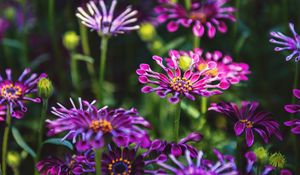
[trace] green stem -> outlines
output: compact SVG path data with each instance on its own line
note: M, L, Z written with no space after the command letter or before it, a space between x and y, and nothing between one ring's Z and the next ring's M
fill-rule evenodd
M4 131L3 141L2 146L2 175L6 175L7 174L6 171L6 165L7 153L7 149L9 134L11 122L10 108L8 104L7 108L6 121L6 125Z
M190 9L191 7L191 0L185 0L185 5L186 9Z
M180 122L181 108L181 102L178 102L178 103L175 110L174 123L174 140L177 144L178 141L179 135Z
M103 104L103 98L102 100L103 96L104 92L103 93L104 89L104 84L105 70L107 55L107 47L109 38L105 36L103 36L101 40L101 56L100 61L99 78L99 96L98 100Z
M22 66L27 67L28 65L28 46L27 41L28 43L27 34L27 30L25 24L26 26L26 13L27 15L26 8L26 1L28 0L22 0L23 17L24 24L22 34L22 48L23 50L21 62Z
M102 150L103 152L102 148L97 149L95 150L95 154L96 168L96 175L101 175L102 174L101 170L101 166L102 154Z
M239 19L240 3L242 2L240 0L236 0L235 6L236 12L235 10L235 15L236 19ZM238 29L238 22L235 22L234 25L233 34L234 32L234 38L236 36Z
M237 167L238 167L240 172L244 172L246 168L246 163L247 165L246 159L244 157L245 153L246 153L248 148L247 147L246 142L245 144L245 139L243 137L239 137L238 139L237 137L237 146L236 148L237 152L236 150L237 155L236 153Z
M48 99L43 99L42 102L43 103L42 106L39 125L38 139L37 146L37 155L35 159L35 163L36 163L40 160L42 145L43 138L44 132L44 124L46 117L46 113L48 105ZM35 167L35 170L34 175L39 175L39 173Z
M72 51L71 54L71 65L70 63L71 71L71 77L73 85L73 87L74 87L77 94L78 95L80 95L80 81L78 71L78 65L76 60L74 56L74 51Z
M199 42L201 42L201 38L197 37L198 36L194 36L193 39L194 39L193 42L193 48L199 48L201 43Z

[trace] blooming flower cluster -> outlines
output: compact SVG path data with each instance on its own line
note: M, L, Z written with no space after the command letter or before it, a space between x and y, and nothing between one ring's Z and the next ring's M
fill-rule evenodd
M190 0L191 2L191 6L188 10L179 3L175 3L171 0L159 0L159 5L155 9L155 11L158 15L158 22L163 23L166 21L170 21L167 25L168 31L173 32L177 31L180 25L184 27L188 28L192 26L194 35L198 37L202 37L205 33L205 29L207 34L209 38L214 38L217 30L222 33L227 32L227 26L225 21L229 20L234 22L235 18L232 13L236 10L232 7L224 6L228 0L202 0L198 1L194 0Z

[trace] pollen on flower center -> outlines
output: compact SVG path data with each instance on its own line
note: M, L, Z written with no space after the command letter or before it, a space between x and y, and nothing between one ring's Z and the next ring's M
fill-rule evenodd
M94 132L103 131L101 132L108 133L112 131L112 126L110 122L106 120L102 119L98 120L95 120L91 122L90 127Z
M246 119L240 120L241 123L246 123L246 128L252 128L254 123L255 122L250 121Z
M108 166L109 174L112 175L130 175L132 171L131 168L132 170L131 162L126 159L123 159L122 157L111 161L111 162Z
M217 76L219 72L218 69L219 68L215 68L210 70L209 70L205 72L205 74L213 77ZM201 71L205 69L208 65L205 63L200 63L198 66L198 70Z
M176 77L178 78L173 78L173 79L170 83L170 87L175 91L182 93L188 92L193 90L192 85L192 83L190 81L183 77L184 78Z
M12 100L20 98L20 96L21 96L23 92L22 93L22 88L20 86L16 85L15 86L11 83L5 85L0 89L1 95L2 97L8 100Z

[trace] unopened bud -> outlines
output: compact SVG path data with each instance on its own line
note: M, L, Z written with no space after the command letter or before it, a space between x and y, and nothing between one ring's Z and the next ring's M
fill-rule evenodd
M63 37L63 44L65 47L66 48L69 50L74 50L79 44L80 39L78 35L73 31L69 31L65 33Z
M142 24L141 25L139 31L138 30L139 35L143 41L151 41L155 38L156 32L155 27L150 23L144 23Z
M269 159L269 163L273 166L277 168L282 168L284 167L286 162L285 157L285 156L278 152L279 153L275 153L271 155Z
M179 60L178 64L181 70L185 71L189 69L192 62L192 59L188 56L181 56L179 59Z
M21 157L20 157L19 153L10 151L9 153L8 151L7 158L7 162L9 166L13 167L17 167L19 166L21 161Z
M51 81L47 78L41 78L38 83L38 95L42 98L44 99L48 99L53 93L53 86Z

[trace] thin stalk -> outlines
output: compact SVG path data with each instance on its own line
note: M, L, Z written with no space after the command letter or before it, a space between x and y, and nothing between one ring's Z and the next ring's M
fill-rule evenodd
M185 0L185 5L186 9L190 9L191 7L191 0Z
M103 96L104 92L103 93L104 89L104 84L105 70L107 55L107 47L109 38L105 36L103 36L101 40L101 52L99 72L99 96L98 100L103 104L103 98L102 100Z
M197 37L198 36L194 36L193 39L194 39L193 42L193 48L199 48L201 43L199 42L201 42L201 38Z
M43 99L42 102L42 107L40 117L41 115L39 125L38 139L37 146L38 144L37 149L37 155L35 159L35 163L36 163L40 160L42 145L44 130L44 124L46 117L46 113L48 105L48 99ZM34 175L39 175L39 173L36 168L34 168L35 170Z
M242 173L245 172L246 168L246 163L247 165L246 159L244 157L245 153L246 153L248 148L247 147L245 140L243 137L239 137L237 140L237 145L236 150L237 150L236 154L237 166L238 167L240 172Z
M178 102L178 103L175 110L174 123L174 141L177 142L178 142L179 134L180 123L181 107L181 102Z
M235 15L236 19L239 19L240 3L242 2L240 0L236 0L235 6L236 12L235 10ZM236 22L234 23L234 27L233 31L234 37L236 36L238 29L238 22Z
M73 87L74 87L77 94L78 96L80 93L80 81L78 71L78 65L76 60L74 56L75 55L73 50L71 53L71 62L70 66L71 70L71 76Z
M6 121L6 125L4 131L3 141L2 146L2 175L7 175L6 168L7 168L6 166L7 160L6 162L7 156L7 149L9 134L11 123L11 121L10 108L8 104L7 108Z
M90 56L90 51L88 39L88 31L86 27L80 23L80 30L81 42L83 50L84 55L89 56ZM87 66L87 68L89 75L91 79L92 85L92 89L95 95L98 96L99 96L98 85L97 79L95 73L95 69L93 63L89 63L88 61Z
M22 33L22 50L23 50L21 62L22 66L27 67L29 63L28 56L28 43L27 45L28 40L27 36L26 21L26 16L27 12L26 7L27 3L26 1L28 0L22 0L23 19L24 24Z
M103 152L102 148L98 148L100 149L96 149L95 152L96 167L96 175L101 175L102 174L101 170L101 166L102 154L102 150Z

